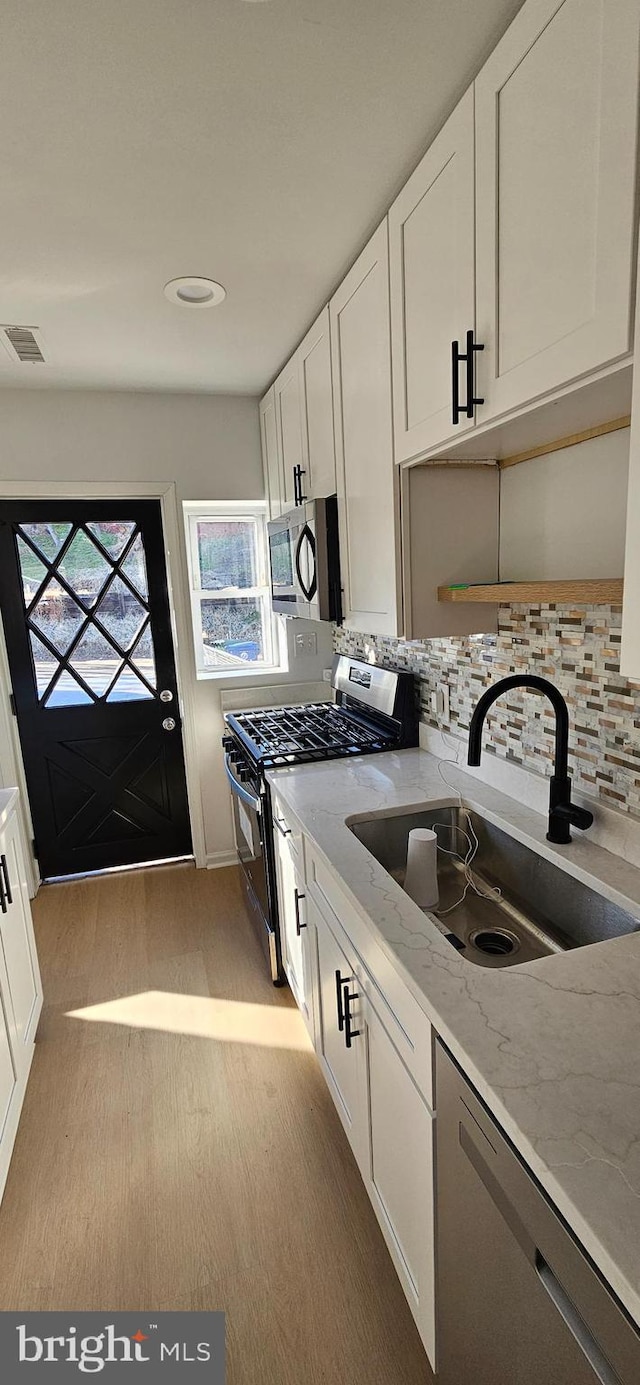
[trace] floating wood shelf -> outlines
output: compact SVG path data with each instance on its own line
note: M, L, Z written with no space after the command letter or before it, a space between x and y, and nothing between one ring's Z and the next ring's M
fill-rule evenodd
M621 604L623 593L623 579L602 579L550 581L509 582L463 587L442 586L438 588L438 600L442 602L467 603L471 602L500 603L534 603Z

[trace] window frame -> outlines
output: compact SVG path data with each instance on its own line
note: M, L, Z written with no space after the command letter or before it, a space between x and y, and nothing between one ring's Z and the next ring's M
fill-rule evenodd
M251 677L281 671L283 667L278 629L271 604L267 531L268 511L266 501L242 502L184 502L185 533L196 679L201 680L225 680ZM265 651L268 657L263 660L248 660L242 663L213 667L205 662L201 612L203 601L216 600L225 601L244 598L255 599L262 608L262 628ZM226 521L251 523L256 528L256 577L260 580L252 587L229 587L212 590L201 587L198 536L198 524L206 522Z

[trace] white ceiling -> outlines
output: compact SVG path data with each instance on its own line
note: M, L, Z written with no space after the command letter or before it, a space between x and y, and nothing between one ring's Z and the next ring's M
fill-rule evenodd
M3 0L0 57L0 322L41 328L48 365L20 365L0 358L0 384L261 393L332 291L522 0L117 0ZM205 311L174 307L163 297L163 284L178 275L205 275L223 282L228 296L220 307Z

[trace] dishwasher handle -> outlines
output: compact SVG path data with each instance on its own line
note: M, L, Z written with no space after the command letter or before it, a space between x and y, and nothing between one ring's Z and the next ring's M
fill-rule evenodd
M534 1268L542 1285L589 1364L600 1385L624 1385L613 1368L567 1292L535 1244L516 1209L487 1161L489 1151L496 1153L489 1139L462 1098L461 1103L473 1123L472 1128L468 1127L466 1119L459 1121L459 1141L461 1147L527 1258ZM482 1138L483 1152L478 1148L478 1135Z
M620 1377L614 1370L582 1317L559 1280L540 1252L536 1248L535 1257L535 1268L541 1283L589 1363L591 1368L601 1385L621 1385Z

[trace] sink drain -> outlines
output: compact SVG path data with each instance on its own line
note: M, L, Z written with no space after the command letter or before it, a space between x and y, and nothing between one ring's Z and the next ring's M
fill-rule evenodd
M505 956L517 951L520 945L519 940L516 935L505 929L494 929L490 930L480 930L471 934L468 942L477 950L487 955L498 956Z

